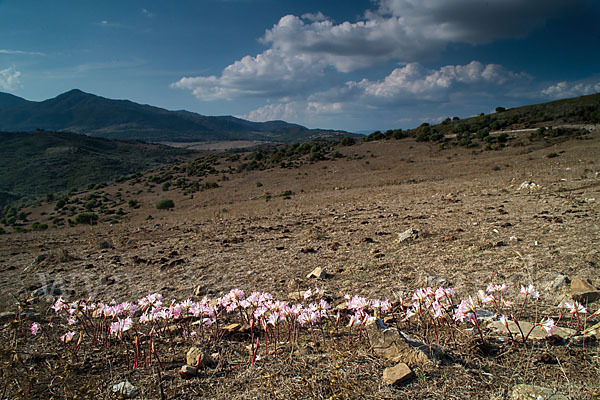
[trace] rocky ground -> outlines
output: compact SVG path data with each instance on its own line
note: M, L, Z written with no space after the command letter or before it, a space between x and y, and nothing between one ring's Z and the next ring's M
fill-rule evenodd
M136 196L142 207L129 211L119 224L52 228L45 231L0 236L0 308L6 312L15 310L18 302L38 318L47 319L50 297L80 298L134 300L156 291L175 299L222 296L232 288L270 292L285 300L290 292L318 287L331 293L334 305L342 302L344 293L394 300L424 286L452 286L463 296L476 295L490 283L507 283L516 295L521 285L535 284L542 295L535 311L558 319L560 305L572 298L572 291L598 292L600 256L600 131L580 140L538 142L491 151L461 148L441 149L436 145L408 140L365 143L339 149L344 158L305 164L298 168L238 173L218 183L220 187L189 196L177 191L146 191ZM366 345L355 351L311 348L291 357L272 357L251 368L235 359L232 345L228 367L211 366L199 377L187 380L177 378L177 370L185 361L186 345L174 351L163 378L165 399L200 396L212 398L509 398L517 384L533 384L555 389L572 398L598 398L600 366L598 344L548 343L517 347L505 345L489 353L477 347L473 336L466 335L462 345L444 349L448 355L434 367L410 366L415 373L401 383L386 385L384 369L397 363L378 356ZM155 371L100 370L96 372L105 378L92 389L93 397L112 397L111 386L126 378L141 390L139 398L160 398ZM163 196L175 200L174 210L157 210L153 204ZM139 193L126 182L106 189L110 192ZM593 293L582 299L593 313L600 305ZM307 277L317 266L324 270L319 278ZM33 210L32 217L51 210L50 205ZM6 384L7 394L15 388ZM73 397L64 390L62 397Z

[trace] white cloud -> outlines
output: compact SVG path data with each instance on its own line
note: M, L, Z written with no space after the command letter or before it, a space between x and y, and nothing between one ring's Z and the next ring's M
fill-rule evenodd
M149 18L153 18L155 15L155 14L151 12L147 9L146 8L142 8L141 11L141 13L145 16Z
M29 55L42 56L46 54L39 52L34 52L18 50L4 49L0 49L0 54L19 55Z
M377 0L379 7L376 11L367 13L372 19L385 18L390 15L400 19L402 25L409 27L413 36L431 40L440 40L448 42L482 43L501 38L521 37L543 24L547 19L560 13L587 4L588 0L443 0Z
M225 68L220 77L213 76L185 77L172 84L171 87L187 89L191 90L196 97L203 100L232 99L243 97L262 97L275 96L282 97L315 85L315 78L323 75L324 66L321 60L309 54L283 55L279 52L270 49L254 57L247 56Z
M16 89L20 85L20 81L19 77L22 74L13 67L9 67L0 71L0 87L2 90L11 91Z
M323 86L323 76L336 72L343 74L391 61L408 64L434 58L448 43L481 43L496 39L522 36L561 11L584 4L587 0L451 0L376 0L375 9L366 11L364 17L356 22L335 23L320 12L299 16L285 15L259 40L270 48L255 56L247 56L226 67L220 75L188 77L182 78L170 86L191 90L196 97L203 100L234 99L244 97L274 97L297 96ZM454 77L441 72L437 82L424 82L418 85L443 86L443 79L461 82L461 71L453 71ZM499 73L492 66L485 73ZM405 90L419 90L416 86Z
M328 19L321 11L316 12L318 13L306 13L301 16L301 18L312 22L317 22L324 21Z
M542 90L543 95L553 98L566 98L587 95L596 93L600 93L600 80L594 80L596 81L578 82L571 82L561 81Z
M359 82L348 82L347 86L351 88L359 88L365 96L381 99L402 100L417 98L427 100L440 100L446 97L450 90L456 90L457 86L462 86L463 90L469 90L469 85L476 85L478 89L483 85L500 86L510 83L518 83L526 81L530 78L527 74L512 72L497 64L489 64L485 65L477 61L464 65L450 65L442 67L438 70L432 70L426 69L417 63L410 63L403 67L395 69L381 81L371 81L364 79Z
M254 110L241 117L256 122L262 122L276 120L285 120L289 122L298 120L302 109L296 101L287 103L269 104Z

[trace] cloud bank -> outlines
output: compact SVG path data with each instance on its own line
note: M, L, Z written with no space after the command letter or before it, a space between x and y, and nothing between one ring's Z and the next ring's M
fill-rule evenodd
M207 101L261 98L272 103L251 111L245 116L255 121L280 118L298 121L310 114L339 113L352 107L352 102L363 101L366 106L376 106L383 103L396 104L417 99L435 101L447 100L451 91L474 91L489 87L498 88L509 87L515 82L521 83L531 78L527 74L510 71L498 64L485 65L476 61L463 65L449 65L436 70L428 70L421 64L431 61L451 43L476 45L501 39L522 37L560 13L585 5L588 0L375 0L373 10L367 10L358 21L337 23L320 12L309 14L284 16L258 39L268 48L263 52L254 56L248 55L224 68L220 75L182 77L170 87L189 90L200 100ZM351 73L355 76L374 66L386 65L391 62L398 64L385 78L378 80L363 79L348 81L344 77ZM548 96L561 89L548 88Z
M20 84L20 79L21 73L13 67L9 67L0 71L0 89L7 91L12 91L16 89Z

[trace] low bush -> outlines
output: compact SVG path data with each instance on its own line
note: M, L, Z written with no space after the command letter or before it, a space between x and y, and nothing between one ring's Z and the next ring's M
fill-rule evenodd
M156 204L156 208L160 210L164 210L174 208L174 204L173 200L169 199L160 199Z

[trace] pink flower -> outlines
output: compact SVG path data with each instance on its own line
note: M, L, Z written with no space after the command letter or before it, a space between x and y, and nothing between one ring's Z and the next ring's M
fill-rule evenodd
M67 306L66 305L62 297L59 297L51 308L57 313Z
M65 343L66 343L70 342L75 334L75 332L71 331L70 331L61 336L60 340Z
M586 314L587 312L586 308L578 302L574 301L575 302L569 302L565 303L565 308L566 308L570 309L569 313L573 314L580 313Z
M520 293L527 297L529 295L533 298L531 299L535 299L539 298L539 293L536 289L534 285L530 284L526 287L521 285L521 289Z
M540 326L545 330L546 330L548 336L551 336L553 332L554 332L556 328L554 320L550 318L545 319L547 320L543 320L540 322Z
M31 325L30 330L33 336L37 335L40 329L40 327L39 323L35 322L34 321Z
M116 322L111 323L110 328L110 330L111 334L120 336L132 327L133 323L132 318L128 317L122 320L118 317Z

